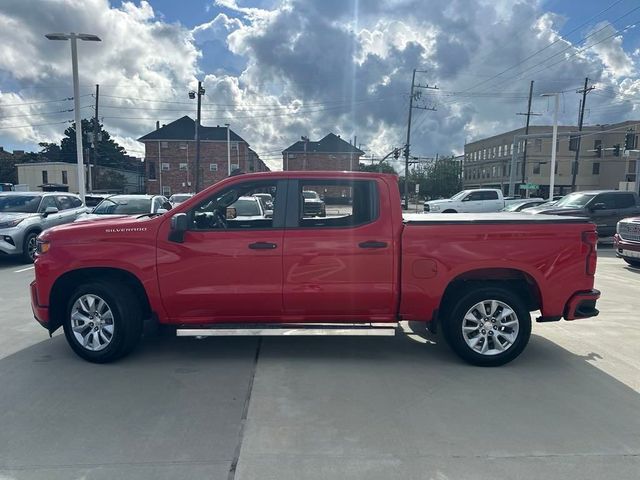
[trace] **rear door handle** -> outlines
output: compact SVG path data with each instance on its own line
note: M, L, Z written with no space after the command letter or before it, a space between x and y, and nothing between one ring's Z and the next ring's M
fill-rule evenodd
M265 250L269 250L277 248L277 244L268 242L256 242L248 245L249 248L252 249L260 250L264 249Z
M387 242L375 241L364 241L366 242L361 242L359 245L360 248L369 249L387 248Z

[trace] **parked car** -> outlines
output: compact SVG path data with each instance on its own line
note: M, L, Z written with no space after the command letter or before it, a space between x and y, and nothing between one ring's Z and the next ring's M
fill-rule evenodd
M520 213L456 215L401 214L396 175L359 172L299 172L283 171L229 177L196 195L193 200L161 216L85 222L48 230L39 239L31 301L35 317L51 333L62 325L69 345L83 359L101 363L115 360L129 353L139 341L145 318L176 327L179 336L246 335L394 335L402 332L400 319L418 328L439 329L455 352L470 364L496 366L513 360L524 350L531 332L530 312L540 310L539 322L571 320L597 316L596 302L601 294L593 288L597 258L595 226L584 218L524 215ZM348 213L322 218L304 218L302 201L279 201L299 198L305 186L327 184L352 192L353 204ZM234 220L244 214L243 195L275 182L278 188L273 219ZM99 266L90 276L84 272Z
M306 217L326 217L326 206L324 201L322 200L317 192L310 190L302 190L303 204L304 202L303 215Z
M21 255L26 262L32 262L36 251L36 238L42 231L54 226L72 222L81 214L85 212L86 208L78 196L70 193L20 192L2 192L0 196L0 253L10 255Z
M257 193L252 195L259 199L261 203L262 207L264 211L265 217L269 218L273 216L274 203L273 196L268 193Z
M85 205L90 209L91 209L96 206L102 201L106 198L110 196L109 194L99 194L91 193L85 195Z
M171 206L175 206L191 198L194 194L190 193L177 193L179 194L174 194L169 197L169 202L173 205Z
M599 237L610 237L616 233L616 224L624 218L640 214L640 200L635 192L608 190L602 191L593 191L575 192L567 195L551 206L542 206L526 209L523 213L535 214L580 216L588 218L595 223Z
M230 205L230 208L236 209L233 219L240 221L241 220L249 220L266 218L265 212L263 208L262 203L259 198L255 196L241 196L237 201Z
M475 189L461 191L448 199L436 200L425 202L423 208L425 213L464 213L487 212L496 212L500 211L510 204L519 202L523 199L517 198L513 198L509 200L504 198L501 190L497 189Z
M617 224L616 233L614 236L614 247L618 258L621 258L631 266L640 268L640 217L631 217L620 220Z
M519 212L527 208L535 207L547 202L541 199L527 199L525 200L521 200L510 204L505 207L500 211L507 212Z
M128 194L130 195L113 195L106 198L95 207L90 213L86 213L78 217L76 221L95 220L104 219L110 217L149 214L161 214L173 208L166 197L159 195Z

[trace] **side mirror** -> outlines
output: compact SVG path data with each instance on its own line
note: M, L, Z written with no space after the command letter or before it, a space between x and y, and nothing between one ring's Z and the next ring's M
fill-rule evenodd
M156 213L161 214L167 213L168 210L164 208L159 208L156 212Z
M180 213L173 216L170 221L171 223L171 229L170 233L169 240L178 243L184 243L184 235L188 228L188 219L186 213Z
M53 207L49 206L51 207L47 207L43 213L43 217L47 218L46 217L52 214L55 214L59 212L59 211L57 207Z
M461 200L463 202L470 201L471 199L471 197L469 196L466 197Z
M173 208L173 205L169 202L164 202L159 210L164 210L166 211L162 213L165 213Z
M237 216L237 211L235 207L227 207L226 212L226 219L229 220L235 219Z

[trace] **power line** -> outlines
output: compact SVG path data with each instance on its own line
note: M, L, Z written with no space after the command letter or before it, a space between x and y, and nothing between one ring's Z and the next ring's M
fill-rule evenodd
M66 110L62 110L46 112L30 113L26 114L4 115L3 114L2 118L25 117L35 117L43 115L50 115L64 113L72 112L75 110L71 109L64 109Z
M16 106L33 105L44 104L71 101L73 100L73 97L62 98L64 99L54 100L45 101L29 102L24 102L20 103L8 104L0 103L0 107L12 107Z
M26 128L30 128L43 126L54 125L72 123L72 120L66 120L68 121L57 122L38 124L18 125L8 126L4 126L0 127L0 129L9 129Z
M559 38L553 42L538 50L526 57L522 60L508 68L463 91L469 91L489 82L490 81L519 66L535 56L561 41L564 37L572 34L587 24L591 21L612 8L624 0L617 0L603 10L591 17L586 21L579 25L563 36L559 35ZM617 19L616 21L634 11L639 7L633 9ZM604 27L584 38L583 40L605 28ZM543 61L549 60L547 58Z

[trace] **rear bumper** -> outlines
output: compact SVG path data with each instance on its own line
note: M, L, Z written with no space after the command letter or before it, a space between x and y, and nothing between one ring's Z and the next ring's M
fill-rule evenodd
M34 281L30 284L31 304L32 310L35 318L43 327L48 329L49 323L49 310L48 306L40 305L37 292L36 281Z
M565 308L564 317L567 320L583 319L597 316L599 312L596 307L596 303L600 296L600 291L593 289L589 291L575 293L567 303Z

